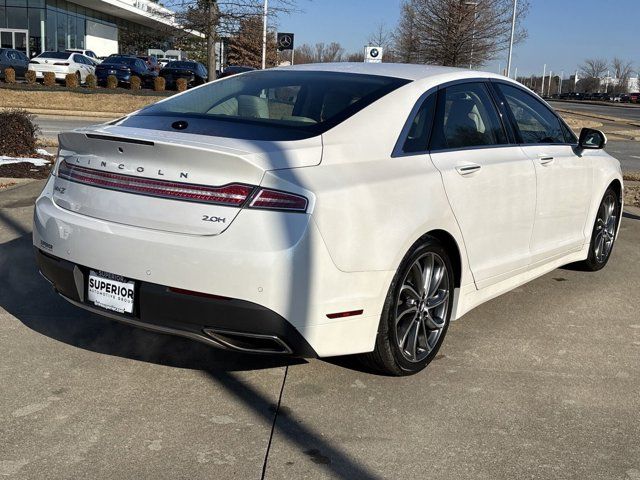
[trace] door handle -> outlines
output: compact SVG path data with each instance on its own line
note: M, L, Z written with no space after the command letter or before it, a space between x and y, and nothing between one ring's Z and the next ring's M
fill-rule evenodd
M552 156L539 155L539 161L541 165L545 166L550 164L554 162L554 157Z
M465 165L456 167L457 172L461 175L464 176L469 175L480 170L481 169L481 165L475 164L469 164Z

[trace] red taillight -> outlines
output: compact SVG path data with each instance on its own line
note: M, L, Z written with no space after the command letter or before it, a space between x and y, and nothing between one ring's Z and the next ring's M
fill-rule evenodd
M252 186L240 184L231 184L219 187L213 187L151 179L127 175L116 174L69 164L65 161L61 161L57 174L60 178L79 183L130 193L134 193L179 200L234 206L238 207L243 205L254 189Z
M249 185L237 183L216 187L151 179L142 177L107 172L95 169L70 164L63 160L54 174L63 179L83 184L130 193L134 193L164 198L239 207L243 207L257 188L257 192L251 200L247 208L277 210L295 212L306 212L308 201L305 197L290 193L268 189L262 189Z
M308 202L306 198L301 196L285 192L267 189L261 189L253 198L249 206L251 208L281 210L301 212L305 212L307 208Z
M71 65L67 62L58 62L54 63L54 66L67 66Z

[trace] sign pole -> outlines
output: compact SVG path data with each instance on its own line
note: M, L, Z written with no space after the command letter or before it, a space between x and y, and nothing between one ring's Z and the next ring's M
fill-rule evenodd
M267 44L267 32L268 10L268 0L264 0L263 26L263 30L262 61L262 70L266 69Z

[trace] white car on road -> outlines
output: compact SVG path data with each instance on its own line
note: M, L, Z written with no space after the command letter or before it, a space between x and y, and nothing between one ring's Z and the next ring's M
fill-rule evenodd
M249 72L208 84L157 103L116 122L61 134L58 163L36 204L33 239L40 271L64 298L85 309L142 328L192 338L214 346L240 351L326 357L362 353L376 368L393 375L415 374L435 357L450 323L484 302L563 265L580 261L585 270L598 270L608 262L619 227L623 186L619 162L603 151L607 139L600 131L585 129L578 139L551 107L523 86L499 75L450 68L391 64L322 64Z
M95 73L95 63L83 54L68 51L64 52L45 51L32 59L29 63L29 69L36 71L36 78L41 79L45 72L54 72L57 80L65 80L67 74L74 74L78 77L79 83L85 83L87 75Z

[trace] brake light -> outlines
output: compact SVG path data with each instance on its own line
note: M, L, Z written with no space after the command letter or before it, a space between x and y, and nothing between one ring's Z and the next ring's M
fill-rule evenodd
M129 193L133 193L178 200L215 204L237 207L243 207L249 202L248 208L263 209L297 212L306 212L308 201L305 197L291 193L252 186L239 183L234 183L218 187L151 179L147 178L109 172L67 163L66 160L60 160L57 169L53 175L63 179L78 183ZM257 190L256 194L252 195Z
M58 62L54 63L54 66L67 66L71 65L67 62Z
M267 189L261 189L254 197L250 203L249 208L266 209L281 210L301 212L306 212L308 201L305 197L285 192Z
M68 164L66 161L62 161L57 171L58 177L71 181L88 185L130 193L135 193L164 198L239 207L243 205L255 188L251 186L240 184L231 184L219 187L213 187L191 184L151 179L127 175L117 174Z

